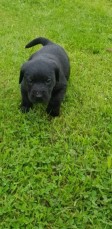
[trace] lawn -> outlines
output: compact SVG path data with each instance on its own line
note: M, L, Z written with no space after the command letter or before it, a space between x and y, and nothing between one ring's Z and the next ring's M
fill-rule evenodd
M1 110L0 114L1 120L1 158L0 162L1 184L1 219L0 228L3 229L99 229L108 229L112 228L112 180L111 180L112 168L112 80L112 2L108 0L61 0L40 0L2 0L0 4L1 18L1 76L0 80ZM33 110L26 114L22 114L19 109L21 98L19 80L19 73L21 64L27 60L29 56L42 46L36 46L26 51L24 47L29 41L38 36L44 36L63 46L66 50L69 56L71 65L71 73L66 95L61 108L60 116L56 118L51 118L46 114L44 105L37 104Z

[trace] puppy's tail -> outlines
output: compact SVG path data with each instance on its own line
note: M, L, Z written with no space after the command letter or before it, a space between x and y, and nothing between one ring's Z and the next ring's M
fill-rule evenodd
M42 44L44 46L49 45L54 43L49 40L43 37L39 37L37 38L36 38L30 42L25 46L25 48L29 48L34 46L38 44Z

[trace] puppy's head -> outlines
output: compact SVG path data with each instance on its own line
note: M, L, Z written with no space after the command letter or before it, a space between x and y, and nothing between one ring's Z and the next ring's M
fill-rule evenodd
M49 64L44 62L40 62L28 61L22 67L20 72L20 76L19 83L21 83L25 91L27 91L29 100L33 103L40 102L48 103L51 97L54 86L55 88L56 83L59 79L59 73L57 68L55 64Z

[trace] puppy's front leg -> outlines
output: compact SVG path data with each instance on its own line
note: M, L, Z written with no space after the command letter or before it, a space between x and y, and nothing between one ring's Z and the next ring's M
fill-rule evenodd
M46 110L48 114L49 114L54 117L59 116L60 108L61 103L58 101L50 101L48 105Z
M27 91L26 91L23 89L21 89L22 100L21 105L21 110L24 114L25 113L29 112L30 108L32 108L33 105L32 104L29 100L28 98L28 94Z
M52 94L52 96L46 110L48 114L49 114L54 117L57 116L59 116L61 103L62 102L66 91L66 87L65 86L62 88L58 88L57 90L55 89Z

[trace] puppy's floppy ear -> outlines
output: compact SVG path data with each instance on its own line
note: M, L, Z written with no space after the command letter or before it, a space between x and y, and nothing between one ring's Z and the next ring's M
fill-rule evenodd
M22 82L24 75L24 71L22 67L20 71L19 84Z
M20 70L19 85L22 81L24 76L24 74L26 67L26 63L27 65L26 61L25 64L24 62Z
M55 74L56 80L58 83L59 79L59 70L56 66L55 70Z

